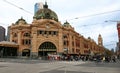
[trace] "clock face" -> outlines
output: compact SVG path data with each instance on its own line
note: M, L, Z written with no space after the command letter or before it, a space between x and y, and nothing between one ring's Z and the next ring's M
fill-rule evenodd
M46 24L46 28L49 29L50 28L49 24Z

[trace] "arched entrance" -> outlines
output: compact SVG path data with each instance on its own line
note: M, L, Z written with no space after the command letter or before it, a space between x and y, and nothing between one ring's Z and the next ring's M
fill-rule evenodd
M30 50L28 49L24 49L22 52L22 56L26 56L29 57L30 55Z
M56 54L57 50L56 46L51 42L45 42L41 44L39 48L39 54L38 52L39 56L44 57L42 56L47 56L49 54Z

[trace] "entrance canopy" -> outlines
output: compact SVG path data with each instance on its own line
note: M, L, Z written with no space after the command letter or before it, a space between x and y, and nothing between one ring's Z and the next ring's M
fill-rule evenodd
M0 43L0 57L16 57L17 56L17 52L19 47L19 45L13 42L3 41L1 42Z
M18 47L20 46L16 43L7 41L1 41L0 44L1 47Z

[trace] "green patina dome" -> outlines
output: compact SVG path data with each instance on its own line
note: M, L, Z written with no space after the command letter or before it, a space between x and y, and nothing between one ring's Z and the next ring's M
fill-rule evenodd
M35 13L34 18L39 19L52 19L56 21L58 21L58 17L56 13L50 9L49 9L47 4L45 4L43 9L42 9L39 10Z

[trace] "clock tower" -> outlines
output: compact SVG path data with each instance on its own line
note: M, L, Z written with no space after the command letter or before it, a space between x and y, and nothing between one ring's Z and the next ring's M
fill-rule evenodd
M98 39L98 44L99 46L103 46L103 40L101 36L101 34L99 34Z

